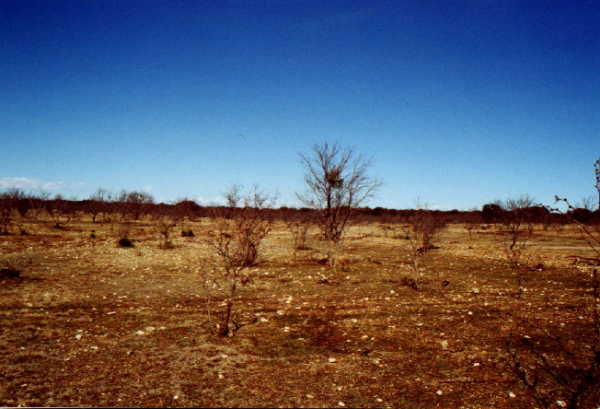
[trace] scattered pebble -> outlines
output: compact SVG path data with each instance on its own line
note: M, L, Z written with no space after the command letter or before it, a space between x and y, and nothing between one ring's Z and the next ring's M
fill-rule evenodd
M440 341L440 342L442 349L446 350L448 347L448 342L447 340L444 340Z
M508 395L510 398L514 398L516 397L515 392L514 394L511 390L510 392L509 390Z
M78 340L80 340L82 336L82 335L83 334L79 333L75 335L75 338Z
M439 388L436 392L436 394L440 396L443 395L443 391L440 389Z
M565 401L561 400L557 400L556 402L558 406L562 407L566 407L567 405L567 403Z
M329 359L328 357L328 362L330 363L334 363L336 362L336 358L330 357Z
M137 333L136 334L141 336L146 334L143 332L145 331L139 330L135 332Z

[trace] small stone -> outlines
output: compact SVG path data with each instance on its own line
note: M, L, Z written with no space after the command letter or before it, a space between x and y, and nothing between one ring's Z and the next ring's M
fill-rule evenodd
M315 397L311 394L306 394L306 398L311 399L312 399Z
M261 317L259 320L259 322L263 323L268 322L268 319L264 317Z
M336 358L330 357L329 359L328 357L328 362L330 363L334 363L336 362Z
M447 340L444 340L440 341L440 342L442 349L446 350L448 347L448 342Z
M480 290L477 288L472 288L471 292L474 294L479 294Z
M515 392L514 394L511 390L510 392L509 390L508 395L510 398L514 398L516 397Z
M75 338L78 340L80 340L82 336L83 335L79 333L75 335Z
M147 326L146 328L145 326L145 330L148 332L151 332L155 330L155 327L151 326Z
M146 334L143 332L145 331L139 330L135 332L137 333L136 334L141 336Z
M344 407L346 406L344 402L343 401L339 401L338 404L339 405L337 406Z
M480 365L480 363L479 362L475 362L474 364L473 362L473 367L479 367Z
M565 401L561 400L557 400L556 402L558 406L562 407L566 407L567 405L567 403Z
M436 391L437 396L438 395L439 396L443 395L443 391L439 389Z

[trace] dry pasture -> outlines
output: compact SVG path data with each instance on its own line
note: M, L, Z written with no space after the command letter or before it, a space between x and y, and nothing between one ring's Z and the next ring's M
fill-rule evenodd
M233 337L223 338L213 335L207 321L207 299L200 280L218 261L204 240L211 232L210 218L186 223L196 237L181 237L176 229L173 249L161 249L161 237L151 221L136 222L131 234L135 248L118 248L112 226L83 219L60 230L44 222L28 222L24 228L32 234L0 236L0 267L10 265L21 271L20 277L0 277L0 406L120 406L281 407L534 408L530 393L511 372L507 343L512 338L517 348L525 335L565 374L590 357L593 327L589 274L592 268L567 256L592 256L574 225L559 232L537 228L523 259L523 293L518 297L516 273L505 260L498 227L473 230L471 239L462 225L450 225L435 242L440 248L426 254L419 275L411 270L408 247L401 229L382 229L381 225L351 226L337 271L318 263L320 243L312 233L308 250L292 251L292 238L281 223L264 241L259 264L251 269L252 281L240 289L235 308L235 321L243 325ZM572 356L565 354L550 337L557 336ZM217 294L210 307L214 315L221 304ZM417 290L403 284L406 276L416 282ZM551 383L540 387L542 391L552 393ZM551 399L568 399L558 391ZM598 394L587 398L586 405L598 398Z

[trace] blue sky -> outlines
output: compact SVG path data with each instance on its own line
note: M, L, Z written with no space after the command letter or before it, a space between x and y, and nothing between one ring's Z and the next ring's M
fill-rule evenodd
M146 190L161 202L187 197L206 203L217 200L230 184L258 184L266 190L279 192L279 204L297 205L294 192L303 190L303 173L298 154L307 153L315 142L335 141L373 159L372 174L385 182L370 206L413 208L416 198L440 209L470 209L490 201L527 194L549 205L555 193L576 200L595 194L593 164L600 155L600 5L596 1L474 0L403 1L219 0L93 0L0 0L0 150L0 187L17 186L84 198L100 187L112 190Z

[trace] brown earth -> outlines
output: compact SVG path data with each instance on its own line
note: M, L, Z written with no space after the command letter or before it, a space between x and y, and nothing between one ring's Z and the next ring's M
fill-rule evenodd
M218 261L204 240L212 229L210 219L186 224L197 236L175 238L173 249L161 249L159 235L151 222L137 222L132 235L135 248L118 248L112 226L82 220L59 231L47 223L31 222L23 226L31 235L0 236L0 266L20 270L20 277L0 277L0 406L117 406L284 407L529 408L537 404L511 370L513 362L506 345L510 340L530 367L536 363L521 341L528 338L565 377L587 364L593 345L593 308L590 293L590 265L573 265L571 255L594 256L573 225L560 232L537 229L522 260L523 291L519 297L516 271L504 260L503 233L489 229L468 234L461 224L448 227L435 242L440 248L426 254L421 273L412 272L407 242L398 228L397 235L378 225L353 226L348 234L340 268L336 272L318 263L320 243L314 236L309 243L310 250L292 252L290 235L280 224L264 243L259 264L251 269L253 280L241 289L234 308L235 320L244 326L231 338L212 336L202 278ZM543 381L538 388L555 402L569 399L557 385ZM583 407L593 407L597 395L586 398ZM211 306L213 314L219 311L218 293ZM406 284L405 276L416 281L417 291Z

